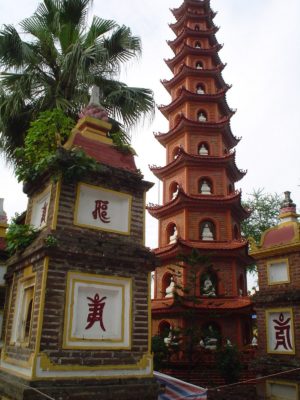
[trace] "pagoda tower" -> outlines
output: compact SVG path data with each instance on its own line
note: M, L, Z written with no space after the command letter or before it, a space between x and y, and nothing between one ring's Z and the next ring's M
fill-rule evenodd
M211 10L209 0L185 0L179 8L171 10L177 22L170 25L177 38L168 42L175 55L166 61L174 76L169 80L163 80L162 83L171 96L171 104L158 107L169 122L169 132L155 134L156 138L166 149L166 163L164 167L151 166L151 171L163 182L163 205L148 205L149 213L159 220L159 247L154 250L161 263L156 270L154 280L154 298L152 302L153 335L176 329L182 333L189 327L188 310L193 309L202 346L212 349L216 347L216 341L211 341L211 336L224 341L228 339L240 348L251 342L251 301L247 295L246 266L253 262L248 253L248 242L241 237L240 223L249 216L241 204L241 192L235 189L235 184L246 174L236 166L234 148L240 140L231 133L230 122L234 112L227 104L226 93L230 87L222 78L222 71L225 66L221 61L218 53L222 46L218 43L215 35L218 29L213 22L216 13ZM178 263L178 255L191 253L193 249L210 259L208 264L199 265L196 275L195 290L197 301L186 301L183 289L189 280L190 269L188 264ZM182 300L179 306L174 292L181 295Z

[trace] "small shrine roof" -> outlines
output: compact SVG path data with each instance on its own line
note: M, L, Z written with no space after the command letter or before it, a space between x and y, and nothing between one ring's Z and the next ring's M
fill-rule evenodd
M168 105L162 105L157 107L168 120L168 118L170 113L178 108L184 102L188 101L199 104L205 103L209 103L213 102L218 104L221 111L226 115L231 116L236 112L228 106L226 99L225 94L226 89L224 89L219 92L215 94L198 94L190 91L185 88L181 88L180 94L173 102Z
M216 164L223 166L227 168L228 172L233 180L237 182L241 179L246 175L247 171L243 171L237 168L235 161L235 150L225 155L221 156L202 156L200 155L187 153L183 148L179 148L178 157L164 167L150 166L151 171L160 179L161 179L178 168L180 168L184 165L195 165L200 167L201 165L206 166Z
M262 236L260 244L258 246L251 242L251 254L254 258L258 258L265 253L281 251L282 252L284 248L287 253L289 249L300 249L300 226L299 222L291 222L282 223L275 227L268 229Z
M155 138L165 147L171 139L172 140L180 134L186 131L193 132L201 132L202 130L206 132L211 132L221 131L224 135L224 139L229 149L233 148L237 145L241 138L238 138L233 135L230 127L229 120L225 121L217 122L213 123L207 122L203 123L198 121L188 119L182 114L179 119L177 123L171 130L166 133L154 133Z
M252 303L251 299L247 296L243 297L239 297L223 298L219 297L215 298L209 298L199 297L197 303L182 299L182 300L179 306L178 303L174 298L152 299L151 304L152 311L156 312L161 311L166 312L170 312L171 308L173 312L173 310L179 308L189 308L198 309L202 311L206 309L209 310L238 310L251 307Z
M181 63L183 59L187 56L204 56L208 55L215 56L215 60L216 64L221 64L221 60L219 56L218 55L218 51L224 46L220 44L218 44L206 49L202 48L197 48L184 44L184 45L180 51L171 59L165 60L166 64L172 69L176 66L174 65Z
M209 69L199 69L188 66L184 63L183 63L180 68L177 74L169 80L161 80L161 82L165 88L169 91L177 84L187 76L200 78L207 77L214 77L222 88L221 90L226 91L232 87L226 84L222 76L221 72L227 64L220 64L216 67Z
M118 149L112 143L108 143L108 139L103 140L101 136L95 133L90 134L85 132L87 131L86 127L89 126L93 128L95 124L94 132L96 132L97 125L100 122L91 117L83 119L81 118L73 131L71 136L65 146L69 148L75 146L83 149L87 155L93 158L98 162L106 165L136 173L137 169L135 163L133 154L122 152Z

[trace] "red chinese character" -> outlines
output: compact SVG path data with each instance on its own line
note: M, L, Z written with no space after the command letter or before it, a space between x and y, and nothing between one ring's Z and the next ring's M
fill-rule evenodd
M107 213L109 202L110 201L96 200L95 203L95 209L92 213L94 219L97 219L98 216L100 220L105 223L110 223L110 219L111 218L107 217Z
M87 299L91 301L91 303L88 303L90 313L88 315L87 320L88 324L85 329L89 329L93 326L95 322L99 321L100 326L103 331L107 331L106 330L103 323L103 312L105 304L105 302L102 302L107 298L102 296L101 300L99 294L95 294L94 298L87 297Z
M286 318L288 319L284 320L284 315L281 313L279 317L279 320L274 319L273 321L275 324L274 328L275 330L276 346L274 350L277 350L279 346L283 346L284 349L288 351L289 350L293 350L293 348L291 342L290 333L291 327L290 322L291 318Z
M42 214L40 222L40 226L41 225L44 223L46 223L46 216L48 204L49 203L45 202L42 208Z

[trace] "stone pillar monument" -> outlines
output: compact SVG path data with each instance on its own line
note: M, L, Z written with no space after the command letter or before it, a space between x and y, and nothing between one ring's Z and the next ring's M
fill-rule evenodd
M1 361L0 384L0 394L9 399L45 399L37 390L57 399L157 399L157 385L153 377L150 343L150 274L154 264L154 257L144 245L144 228L145 194L152 184L143 180L135 165L133 155L119 151L113 144L108 135L111 126L107 121L107 115L101 105L92 103L84 109L68 141L60 151L67 153L78 147L100 165L100 171L90 172L83 177L70 182L62 178L54 183L49 172L25 186L29 199L25 222L39 229L38 237L26 250L9 258L7 275L8 289L5 338Z

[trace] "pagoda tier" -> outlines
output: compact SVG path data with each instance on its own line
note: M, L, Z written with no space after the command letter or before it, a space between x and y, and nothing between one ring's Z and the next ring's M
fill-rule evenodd
M159 133L155 134L155 138L164 146L167 146L169 142L180 136L186 132L193 133L199 133L205 130L204 134L205 133L209 136L213 132L220 133L223 137L224 143L227 149L229 150L236 146L241 139L234 136L231 131L230 124L226 121L212 123L208 122L203 122L203 123L188 119L183 115L181 114L175 126L166 133Z
M161 80L161 82L166 89L171 94L172 89L173 89L180 84L183 85L187 77L192 77L200 79L207 78L212 78L216 81L216 86L221 88L217 90L217 93L224 93L232 87L225 83L221 73L224 68L225 68L226 64L219 64L217 67L209 68L198 69L194 67L191 67L185 64L182 64L179 69L177 74L173 78L169 80Z
M208 57L208 56L212 57L212 58L214 65L218 65L221 64L221 60L219 57L217 52L222 49L223 45L221 44L217 44L211 47L207 48L197 48L184 44L180 51L171 59L166 59L165 61L169 68L173 71L174 67L178 64L182 63L183 60L188 56L191 58L195 58Z
M175 54L173 58L165 61L173 73L173 78L161 81L171 97L171 102L158 108L169 121L169 132L156 134L156 138L166 149L166 165L162 167L150 166L151 171L163 182L163 205L148 205L148 212L159 221L159 233L158 248L153 251L161 263L154 275L153 326L153 334L160 334L167 326L177 328L182 331L188 329L189 321L185 312L193 308L205 344L210 340L204 336L210 326L217 330L217 337L227 337L240 347L251 341L251 300L247 297L246 274L246 266L254 262L248 254L248 242L241 237L241 222L249 216L248 211L244 209L241 203L241 192L235 190L235 184L247 173L236 166L234 149L240 140L231 133L230 121L235 112L227 105L226 94L229 88L222 76L224 66L218 54L222 47L214 36L218 29L212 21L215 14L210 8L210 0L184 0L182 6L172 11L177 21L171 26L177 38L167 42ZM209 258L209 265L197 265L195 288L196 302L189 303L188 284L193 271L188 259L194 249L201 255ZM181 299L179 307L176 301L175 290ZM185 261L178 262L179 255L185 255ZM218 318L211 317L211 310L218 314Z
M185 14L174 23L169 24L169 27L174 31L175 35L179 35L182 30L187 26L187 21L198 23L200 24L199 29L201 24L202 27L202 23L204 25L208 28L206 29L212 29L216 27L212 21L216 14L217 13L211 12L213 11L210 12L206 14L196 14L189 12Z
M198 94L190 91L184 88L182 88L178 97L168 105L162 105L158 107L158 108L167 119L170 113L175 111L187 101L194 103L201 104L202 102L209 103L214 103L218 105L218 108L222 116L232 116L235 112L235 110L230 109L227 103L224 95L225 91L224 89L219 92L215 94Z
M149 204L147 208L150 214L154 217L158 219L168 216L173 213L175 213L185 208L189 210L197 209L198 211L205 210L213 210L216 208L219 210L227 210L229 205L231 207L231 211L237 219L243 220L249 217L250 213L241 206L241 192L237 191L231 194L226 196L201 195L189 195L180 188L176 197L164 205L155 205ZM219 203L221 199L223 203Z
M179 45L188 38L192 38L196 40L201 38L205 38L209 37L212 46L213 45L217 45L218 43L215 36L219 29L219 28L215 26L211 28L206 30L197 30L189 28L184 28L181 32L179 36L177 37L172 41L167 41L168 44L174 52L175 52Z
M163 167L151 166L150 167L151 170L158 179L163 179L174 173L175 171L184 167L194 167L201 168L209 166L209 167L213 167L217 165L219 167L225 168L227 174L234 183L240 180L246 175L246 171L243 171L237 168L235 161L235 150L221 157L215 156L203 156L190 154L184 151L181 147L178 152L178 156L170 163Z
M181 6L179 8L171 9L171 11L174 16L177 20L184 15L189 12L194 12L194 14L199 15L207 13L207 14L211 14L214 16L217 14L211 10L210 7L210 0L185 0ZM200 5L201 7L198 6Z

